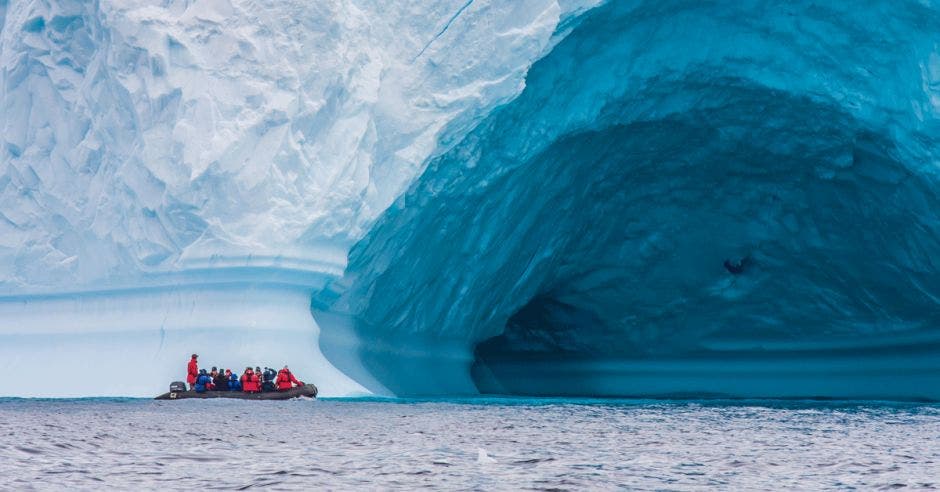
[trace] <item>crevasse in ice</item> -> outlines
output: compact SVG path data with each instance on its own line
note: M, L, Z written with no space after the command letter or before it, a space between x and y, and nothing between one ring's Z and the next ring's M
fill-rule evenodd
M1 357L6 367L38 363L52 373L79 364L106 375L133 365L159 386L179 372L191 350L210 364L292 363L330 394L446 394L488 392L540 394L885 397L940 397L938 309L936 163L940 101L939 15L926 3L874 2L863 7L832 2L566 2L227 2L10 2L0 7L2 25L0 229ZM5 381L4 394L147 394L139 377L38 389Z

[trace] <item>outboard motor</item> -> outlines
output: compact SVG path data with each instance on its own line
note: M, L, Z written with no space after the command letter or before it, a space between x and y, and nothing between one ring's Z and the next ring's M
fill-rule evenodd
M175 381L170 384L169 390L171 393L180 392L185 392L186 390L186 385L184 382L176 381Z

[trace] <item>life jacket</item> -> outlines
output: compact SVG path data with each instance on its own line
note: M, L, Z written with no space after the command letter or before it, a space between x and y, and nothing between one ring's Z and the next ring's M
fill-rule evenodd
M259 379L258 375L253 372L255 371L250 371L243 374L241 379L242 385L242 390L246 392L258 392L260 389Z
M280 391L292 389L293 384L302 385L302 383L296 379L290 371L286 369L283 369L278 372L278 374L276 382L277 388Z

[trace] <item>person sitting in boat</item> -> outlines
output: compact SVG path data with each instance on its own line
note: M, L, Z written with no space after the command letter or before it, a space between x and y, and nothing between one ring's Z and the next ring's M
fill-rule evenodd
M208 373L209 378L209 382L207 385L207 390L215 390L215 378L218 373L217 367L213 366Z
M275 379L277 375L277 371L266 366L262 374L262 392L271 392L276 390Z
M195 391L198 393L203 393L211 388L211 378L207 373L205 369L201 369L195 383Z
M294 384L298 386L304 386L304 383L296 379L294 375L290 371L286 364L278 373L276 381L277 391L284 391L292 389Z
M229 391L241 391L242 389L241 384L238 377L236 373L232 373L230 369L226 369L226 375L228 378L228 387Z
M229 391L228 382L228 378L222 370L218 370L215 375L213 379L213 383L215 391Z
M240 379L243 391L247 393L255 393L260 392L260 378L251 367L247 367Z

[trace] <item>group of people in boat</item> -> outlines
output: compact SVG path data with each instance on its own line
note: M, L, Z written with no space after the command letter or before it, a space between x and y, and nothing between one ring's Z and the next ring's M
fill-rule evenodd
M198 368L198 354L192 354L187 369L187 382L190 386L190 390L200 393L207 391L240 391L248 393L255 393L273 391L284 391L289 390L296 386L304 386L304 383L300 381L294 376L286 365L279 371L266 367L263 373L260 367L253 368L247 366L240 377L229 369L222 370L213 366L210 371Z

